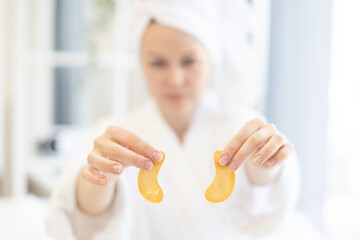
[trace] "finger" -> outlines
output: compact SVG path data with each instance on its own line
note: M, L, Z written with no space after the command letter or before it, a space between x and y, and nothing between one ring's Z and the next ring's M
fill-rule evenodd
M105 132L109 135L111 139L121 145L124 145L131 150L152 160L156 162L160 162L161 161L163 156L160 152L160 151L151 146L151 145L139 137L135 134L131 132L126 129L116 126L109 126Z
M274 154L279 150L282 145L283 145L284 141L282 136L278 134L273 134L275 135L272 135L268 142L263 146L260 150L253 158L254 163L260 166L261 165Z
M98 175L105 176L107 181L106 182L108 183L117 179L119 175L120 174L108 173L101 170L99 170L92 166L89 166L89 170L95 174L96 175Z
M105 157L110 157L110 159L123 163L125 164L123 165L131 165L148 170L152 168L153 164L151 160L126 148L123 147L116 143L111 141L108 139L104 137L99 137L94 141L95 148L99 150L101 154Z
M90 165L94 167L98 170L99 170L110 173L114 173L119 175L122 172L123 168L122 164L119 163L108 159L104 157L93 151L88 155L87 161L89 164Z
M219 157L219 161L220 165L224 166L227 165L234 156L236 153L244 143L248 137L263 126L266 125L259 119L253 119L255 120L248 121L243 128L241 128L237 134L233 137L223 150L220 156Z
M257 131L250 136L240 148L232 159L229 164L229 169L232 171L236 171L241 164L247 159L250 157L253 152L257 150L260 146L265 145L265 144L275 132L275 128L273 124L266 124Z
M100 185L106 185L107 181L107 178L104 176L96 174L96 169L90 166L88 166L82 170L82 177L83 177L88 181L93 184Z
M105 172L101 170L99 170L96 168L90 165L89 164L88 169L92 174L101 176L105 176Z
M271 158L266 161L267 162L269 166L273 167L278 165L280 163L285 160L292 154L294 149L292 145L287 143L283 145Z

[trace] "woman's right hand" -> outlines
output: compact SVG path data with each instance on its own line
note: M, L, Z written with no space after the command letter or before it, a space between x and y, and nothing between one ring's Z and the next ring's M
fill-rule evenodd
M160 162L162 159L162 153L133 133L119 126L109 126L103 134L94 140L94 147L87 157L87 161L89 165L82 170L82 176L91 183L98 185L104 185L117 179L120 174L122 173L124 168L128 166L133 166L144 169L150 170L153 166L153 162Z

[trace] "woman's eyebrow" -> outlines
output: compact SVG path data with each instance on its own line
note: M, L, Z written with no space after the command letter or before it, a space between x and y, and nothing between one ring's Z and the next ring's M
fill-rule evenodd
M153 57L162 57L159 53L153 52L144 52L142 53L146 56Z
M149 59L155 58L159 58L161 59L166 58L161 54L156 52L152 52L150 51L148 52L142 52L143 56L146 58L151 58ZM181 56L181 58L192 58L197 56L195 55L197 55L195 51L191 50L189 51L184 52Z
M196 52L197 51L191 50L184 52L183 56L188 57L193 57L197 55Z

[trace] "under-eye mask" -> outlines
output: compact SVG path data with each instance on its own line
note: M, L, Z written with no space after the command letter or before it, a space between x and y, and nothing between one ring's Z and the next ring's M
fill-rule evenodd
M216 174L215 172L215 177L212 183L208 188L205 193L205 196L208 201L215 203L221 202L227 199L232 193L234 188L235 182L235 175L233 171L229 170L227 166L221 166L219 163L219 157L221 153L221 151L216 151L214 154L214 159Z
M164 195L162 190L159 184L157 179L159 171L165 158L165 154L161 151L162 155L163 153L163 158L161 162L155 163L154 162L153 166L151 170L140 169L140 171L138 175L138 187L140 191L140 192L145 199L153 203L158 203L162 201Z

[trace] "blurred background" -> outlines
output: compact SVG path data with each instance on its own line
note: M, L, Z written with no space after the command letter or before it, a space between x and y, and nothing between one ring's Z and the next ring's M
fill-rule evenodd
M109 114L124 115L147 99L147 95L141 87L133 68L133 56L129 49L129 17L132 0L0 0L0 239L47 239L43 224L43 219L49 195L59 177L61 163L80 151L86 138L88 129L100 118ZM239 63L239 70L246 81L247 104L258 109L292 141L299 156L302 179L302 187L298 207L316 227L331 239L360 239L359 219L360 215L360 158L358 137L360 133L360 2L348 0L227 0L222 3L223 28L231 30L227 48L233 49L233 59Z

